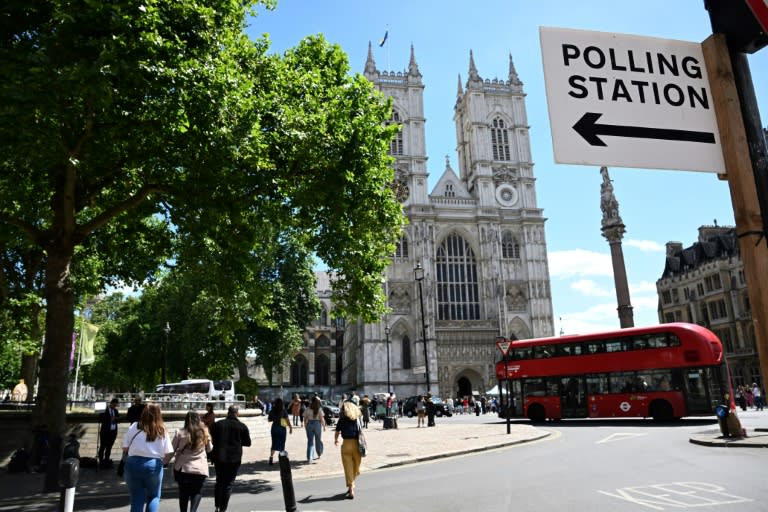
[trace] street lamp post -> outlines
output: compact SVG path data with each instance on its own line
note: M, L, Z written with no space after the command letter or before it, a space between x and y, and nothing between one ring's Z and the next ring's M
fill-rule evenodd
M167 357L169 337L171 330L169 323L170 322L166 322L164 329L165 337L165 341L163 353L163 362L161 378L162 384L167 384L166 377Z
M390 342L389 338L390 328L386 324L384 329L386 341L387 361L387 392L391 394L390 370Z
M426 374L426 381L427 393L430 393L430 380L426 328L426 325L424 313L424 307L422 286L422 282L425 276L424 270L419 262L414 269L414 275L415 279L418 283L422 329L422 338L424 346L424 358Z

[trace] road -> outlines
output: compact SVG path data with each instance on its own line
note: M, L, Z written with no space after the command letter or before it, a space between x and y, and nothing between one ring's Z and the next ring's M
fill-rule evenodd
M761 449L701 447L688 442L691 433L713 429L714 421L685 419L680 422L660 425L647 421L567 421L546 425L555 434L544 441L472 455L363 474L359 479L356 500L343 500L344 483L341 477L296 482L295 489L299 511L430 511L548 511L610 512L706 510L750 512L764 511L768 506L768 487L765 483L765 468L768 461L768 451ZM282 492L280 488L261 494L235 495L229 509L254 511L285 510ZM748 427L765 426L768 412L740 412L743 424ZM452 419L458 421L489 421L489 417L464 417ZM172 511L167 502L161 509Z

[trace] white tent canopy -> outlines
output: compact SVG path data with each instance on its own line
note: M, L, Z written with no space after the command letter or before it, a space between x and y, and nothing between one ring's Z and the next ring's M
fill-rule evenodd
M498 385L495 385L495 386L484 393L487 395L494 396L498 396L501 394ZM508 394L505 388L503 391L504 394Z

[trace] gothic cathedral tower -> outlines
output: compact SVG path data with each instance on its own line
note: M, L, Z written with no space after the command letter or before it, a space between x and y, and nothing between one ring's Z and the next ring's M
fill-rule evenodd
M377 70L370 44L363 75L394 103L391 122L402 126L389 151L394 158L396 188L409 222L387 271L385 288L391 313L378 324L349 324L345 334L342 381L362 393L393 391L401 398L428 391L446 398L484 392L495 384L494 364L498 356L494 343L497 336L528 338L554 335L543 212L537 205L523 86L510 59L507 80L482 80L470 51L469 76L464 87L459 83L454 115L457 139L458 175L446 157L445 168L430 192L428 182L422 78L412 46L408 68L400 72Z

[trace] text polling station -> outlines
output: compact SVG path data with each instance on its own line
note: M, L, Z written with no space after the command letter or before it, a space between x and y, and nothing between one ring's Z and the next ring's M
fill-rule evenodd
M547 97L555 158L560 163L609 166L725 172L713 102L701 46L697 43L612 33L541 27L540 33Z

